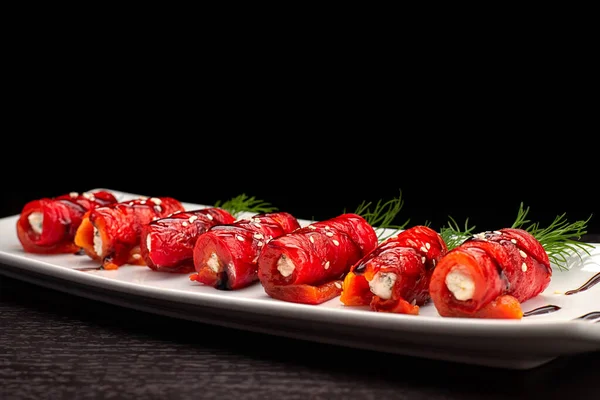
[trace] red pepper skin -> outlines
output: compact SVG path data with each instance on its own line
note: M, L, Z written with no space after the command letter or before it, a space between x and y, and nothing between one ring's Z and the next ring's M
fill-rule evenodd
M372 251L352 266L344 281L343 291L339 301L348 306L369 305L372 310L382 312L411 314L415 315L419 313L419 307L430 301L429 288L429 282L435 266L448 251L445 242L437 232L426 226L418 225L405 230L381 243ZM395 277L389 297L383 298L371 292L369 284L381 274Z
M289 302L311 305L317 305L334 298L340 295L342 284L342 280L333 280L317 286L304 284L298 285L268 285L265 289L269 296L273 298Z
M210 228L218 224L232 224L236 218L224 209L213 207L196 210L176 212L170 216L151 221L142 228L140 244L140 249L143 260L148 267L155 271L179 273L190 273L194 271L193 250L196 241L199 235L205 233Z
M113 194L107 191L95 191L97 192L71 193L52 198L44 198L30 201L23 207L16 225L18 238L25 252L40 254L60 254L77 253L81 248L74 243L76 231L82 221L84 213L96 207L118 202ZM43 215L42 232L37 234L32 228L28 218L34 213L39 213Z
M242 219L228 225L217 225L209 229L206 233L199 235L194 247L193 257L196 273L191 275L189 279L223 290L235 290L240 289L258 281L257 270L257 260L265 245L271 240L300 228L298 220L287 212L272 212L258 214L248 219Z
M523 314L520 303L539 295L550 283L552 271L548 256L544 248L534 236L522 229L507 228L496 231L484 232L474 236L448 253L439 263L433 273L430 285L430 293L434 304L439 314L444 317L494 318L521 319ZM469 277L474 284L474 292L470 299L464 300L457 299L447 286L446 281L449 274L455 270Z
M140 239L143 226L149 223L154 219L162 218L178 211L184 211L183 205L176 199L169 197L140 198L96 208L86 213L80 226L75 236L75 243L82 248L93 259L101 262L103 269L115 269L124 264L145 265L140 253ZM94 244L94 229L96 229L101 240L101 255L96 252Z
M265 291L270 297L284 301L307 304L320 304L341 294L343 278L350 269L352 265L376 247L378 238L374 228L362 217L353 213L347 213L324 221L319 221L273 240L266 244L258 259L258 275Z

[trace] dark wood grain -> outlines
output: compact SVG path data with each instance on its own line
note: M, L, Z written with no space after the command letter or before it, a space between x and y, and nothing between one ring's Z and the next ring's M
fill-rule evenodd
M313 399L471 399L532 398L541 394L553 398L582 398L599 390L596 373L600 365L600 353L591 353L560 359L534 370L514 371L428 360L320 344L235 330L150 314L81 298L0 276L0 399L57 399L61 398L168 399L174 398Z

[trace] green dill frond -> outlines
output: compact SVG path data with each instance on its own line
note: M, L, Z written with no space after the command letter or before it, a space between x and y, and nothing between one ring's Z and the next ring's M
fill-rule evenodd
M523 226L531 221L525 219L527 215L529 212L529 207L525 208L523 202L521 202L519 208L516 219L512 226L512 228L522 228Z
M475 226L469 227L468 222L468 218L466 219L464 224L464 228L460 228L458 224L455 219L450 216L447 225L442 226L440 230L440 235L446 244L448 249L451 250L457 247L461 244L467 239L472 236Z
M393 223L404 204L402 197L402 193L401 190L399 196L387 201L379 200L372 209L370 208L374 203L363 201L354 212L364 218L375 230L380 242L396 234L407 226L410 220L408 220L401 225L398 225Z
M255 198L254 196L250 197L245 194L241 194L224 202L218 201L213 206L221 208L227 211L235 217L239 216L242 212L261 213L278 211L278 209L267 202Z
M530 223L531 221L525 219L530 208L523 209L523 203L521 203L516 220L512 227L526 230L536 238L544 248L551 262L555 264L560 270L567 270L567 265L569 257L574 254L581 258L583 252L590 256L590 249L594 247L592 244L578 241L581 237L587 233L587 226L592 216L589 217L585 220L579 220L571 223L567 220L565 212L561 215L556 216L553 222L545 228L541 228L539 223Z

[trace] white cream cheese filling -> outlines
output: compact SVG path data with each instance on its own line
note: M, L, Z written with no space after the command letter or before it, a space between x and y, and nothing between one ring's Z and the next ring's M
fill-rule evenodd
M223 266L215 252L212 252L210 256L206 263L209 268L215 273L219 273L223 271Z
M377 272L369 283L370 291L375 295L381 298L386 300L391 298L392 294L392 289L397 279L397 275L395 273Z
M287 277L291 275L294 271L295 269L295 264L284 255L282 255L277 262L277 269L283 277Z
M103 249L102 251L103 244L102 239L100 235L100 233L97 228L94 227L93 232L93 238L94 252L95 252L97 256L102 257L102 255Z
M41 234L43 229L43 213L39 212L34 212L28 215L28 221L30 225L32 230L37 234Z
M464 301L472 299L474 294L475 288L474 282L469 274L458 268L455 268L447 274L445 279L445 283L448 289L453 295L457 300Z

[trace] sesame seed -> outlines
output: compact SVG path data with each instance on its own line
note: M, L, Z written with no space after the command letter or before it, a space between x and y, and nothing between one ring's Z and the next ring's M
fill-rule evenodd
M513 244L517 244L517 240L516 239L512 239L510 240Z
M526 272L528 268L526 264L527 263L523 263L521 267L522 271L525 272Z
M335 240L333 240L331 241L335 244L333 245L339 246L339 241Z
M155 205L157 206L154 206L154 210L157 212L161 212L162 210L162 209L159 205Z
M141 257L141 255L139 254L134 254L131 256L135 259L140 259Z
M421 251L426 253L428 250L425 246L422 246L420 249Z
M257 244L258 247L262 247L264 244L264 242L260 241L258 241Z
M130 206L131 206L135 203L132 201L127 204Z
M259 233L256 233L252 236L256 239L264 239L264 236L263 235Z
M150 197L150 201L157 205L160 205L162 203L161 199L155 197L152 197L151 199Z
M343 288L342 287L342 283L341 283L337 281L333 284L339 289Z
M519 250L519 252L521 256L521 257L526 258L527 258L527 254L522 250Z
M416 305L416 298L412 300L411 305L414 306Z
M426 262L426 257L422 257L422 263L425 264Z
M427 249L428 251L431 247L431 244L427 242L426 244L425 242L425 246Z
M208 214L206 215L207 219L208 219L212 221L214 219L212 215Z
M237 240L241 241L245 241L244 240L243 236L239 235L236 235Z
M331 228L327 225L325 225L324 229L327 230L329 230Z
M326 235L329 237L333 237L334 235L334 233L330 231L326 232Z
M478 233L474 235L472 236L477 239L484 240L486 239L485 234L485 232L480 232L482 233Z
M324 268L325 270L329 269L330 265L330 262L328 261L324 264Z
M188 221L191 223L192 223L199 218L195 215L193 215L189 217Z
M501 232L497 231L493 231L494 234L501 235Z
M188 227L188 223L189 222L186 221L182 222L182 226L186 227L187 225Z
M70 192L69 194L71 198L75 198L78 197L79 193L78 195L78 192Z
M315 242L313 236L312 235L310 236L309 237L310 242L314 244Z
M144 205L145 203L146 205L146 200L142 200L141 202L140 200L140 204Z
M315 229L317 228L312 225L308 225L308 229L315 230L317 230Z
M556 290L555 289L554 294L562 294L562 292L558 290Z

